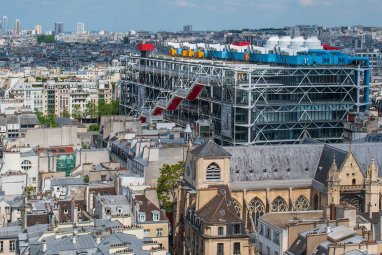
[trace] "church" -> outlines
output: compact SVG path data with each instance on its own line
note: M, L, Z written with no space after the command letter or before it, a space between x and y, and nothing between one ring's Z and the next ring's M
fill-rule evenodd
M174 220L174 249L176 254L253 254L254 249L252 239L256 230L258 218L268 212L319 210L332 204L348 203L354 205L360 213L378 213L381 209L382 185L379 178L379 169L382 169L382 143L332 144L322 144L305 137L301 144L269 146L223 147L210 140L194 148L189 147L187 154L183 179L178 183L177 198Z

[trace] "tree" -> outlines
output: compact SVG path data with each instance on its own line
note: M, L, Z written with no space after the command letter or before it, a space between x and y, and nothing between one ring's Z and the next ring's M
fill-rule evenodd
M77 104L76 103L73 107L72 112L72 116L74 119L78 119L82 117L82 113L80 109L80 106Z
M119 107L120 105L118 100L113 100L108 104L106 104L104 100L99 100L98 105L98 115L99 117L109 115L118 115L119 113Z
M70 114L68 110L66 109L68 108L64 108L63 112L62 113L62 117L66 118L70 118Z
M173 204L176 199L176 194L177 182L183 174L184 170L184 166L182 161L172 165L164 164L160 170L160 176L158 180L157 190L158 198L163 208L168 212L172 211Z
M53 35L40 35L38 36L37 37L37 43L41 44L42 43L54 43L55 41L55 36Z
M88 131L97 131L98 132L100 128L101 127L97 124L91 124L90 126L89 124Z
M87 175L86 174L83 178L84 183L88 184L90 180L89 176Z
M96 104L90 101L86 104L86 108L84 114L85 117L89 117L94 118L98 117L98 109Z
M35 113L37 118L38 118L40 125L47 127L56 127L58 126L55 120L56 117L54 113L50 113L47 115L43 115L43 113L35 109Z

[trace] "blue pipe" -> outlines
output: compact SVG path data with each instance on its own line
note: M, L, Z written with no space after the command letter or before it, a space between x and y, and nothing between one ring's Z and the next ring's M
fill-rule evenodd
M363 62L367 69L366 70L364 73L365 90L364 92L365 96L365 100L366 108L367 110L369 106L370 94L370 60L366 57L352 57L348 60L354 61L358 61Z

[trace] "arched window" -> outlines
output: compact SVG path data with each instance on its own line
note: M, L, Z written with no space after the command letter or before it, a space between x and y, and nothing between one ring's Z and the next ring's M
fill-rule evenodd
M259 198L255 197L256 198L252 199L248 205L248 208L251 214L251 221L252 221L255 228L256 228L258 219L265 213L265 207L263 203Z
M30 170L32 166L31 161L27 160L23 160L25 161L22 161L21 165L21 169L25 171L26 171Z
M307 198L305 196L301 195L296 199L294 207L294 210L299 211L305 211L309 209L309 202Z
M209 181L220 181L221 177L221 171L219 167L216 163L212 163L207 167L206 176L206 180Z
M241 206L239 202L235 199L233 199L232 203L233 201L233 204L235 213L239 218L241 215Z
M271 205L271 211L274 212L282 212L287 211L287 204L285 200L282 197L278 196L273 201Z
M352 181L352 185L355 185L356 183L356 179L353 179Z

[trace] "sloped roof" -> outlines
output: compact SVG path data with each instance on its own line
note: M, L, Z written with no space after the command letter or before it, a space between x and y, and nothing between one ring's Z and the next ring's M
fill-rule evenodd
M235 147L223 147L232 155L231 162L231 181L236 182L264 180L304 179L313 178L315 174L319 160L319 156L324 146L323 144L298 144L294 145L287 145Z
M231 157L231 154L228 152L222 147L218 145L212 140L208 140L208 141L197 147L190 152L197 157L203 157L207 158L212 157Z
M335 156L337 166L338 170L346 159L347 152L345 151L329 145L325 145L323 149L321 154L319 163L316 169L316 173L314 179L317 181L326 185L327 183L327 179L329 171L332 165L334 156Z
M222 221L229 222L242 222L242 220L235 214L231 196L230 191L227 186L223 185L215 185L210 188L218 188L218 194L213 198L204 206L196 212L202 221L209 223L221 223Z

